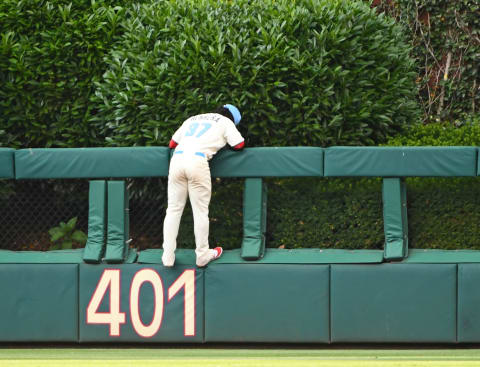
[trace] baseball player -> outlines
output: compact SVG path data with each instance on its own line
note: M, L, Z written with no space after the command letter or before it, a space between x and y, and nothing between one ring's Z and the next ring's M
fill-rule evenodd
M196 248L196 263L199 268L220 257L223 251L220 246L210 250L208 241L209 231L209 222L208 213L211 194L211 175L208 161L223 147L228 143L234 150L240 150L244 148L244 139L236 127L242 118L240 112L234 105L226 104L213 113L201 114L188 118L174 134L168 147L175 148L170 164L168 180L168 206L164 222L163 233L164 237L162 261L165 266L170 267L174 265L175 259L176 242L182 214L188 196L190 200L194 219L194 229Z

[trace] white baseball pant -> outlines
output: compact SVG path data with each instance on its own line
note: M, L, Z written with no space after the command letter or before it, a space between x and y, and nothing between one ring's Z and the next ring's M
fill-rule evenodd
M203 156L194 152L183 152L180 154L174 154L170 163L168 182L168 206L164 222L163 233L164 236L162 261L165 266L173 266L175 259L175 252L177 245L176 241L183 212L186 202L188 196L192 207L194 221L194 231L196 247L196 262L197 266L204 266L210 262L215 256L215 251L209 248L208 238L209 236L209 220L208 215L211 196L211 178L209 165L207 159Z

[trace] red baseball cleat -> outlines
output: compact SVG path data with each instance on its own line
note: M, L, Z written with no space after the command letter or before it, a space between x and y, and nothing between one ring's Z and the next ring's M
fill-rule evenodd
M221 247L218 247L214 248L214 250L216 253L213 259L212 260L212 261L217 259L221 256L223 252L223 248Z
M197 259L197 261L196 265L201 268L205 267L208 263L217 259L222 255L223 251L222 247L217 247L213 249L214 252L214 256L209 260L205 263L199 263Z

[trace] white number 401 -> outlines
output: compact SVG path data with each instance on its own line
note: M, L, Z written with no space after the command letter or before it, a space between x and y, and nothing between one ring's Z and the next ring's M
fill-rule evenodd
M146 268L137 272L133 277L130 290L130 311L131 321L134 329L139 336L147 338L154 336L159 330L163 321L164 305L164 289L162 279L154 269ZM126 322L125 312L120 312L120 293L121 289L119 269L105 269L98 283L87 308L86 315L86 324L109 324L110 336L120 336L120 326ZM176 296L183 287L184 290L184 336L195 336L195 269L187 269L181 274L169 288L167 296L169 302ZM142 322L140 315L139 307L140 291L142 286L146 281L152 285L154 294L154 312L151 322L147 325ZM98 312L98 309L108 290L110 294L110 308L109 312Z

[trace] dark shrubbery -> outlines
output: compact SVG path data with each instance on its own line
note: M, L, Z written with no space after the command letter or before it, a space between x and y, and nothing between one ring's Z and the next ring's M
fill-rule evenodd
M88 121L93 113L90 97L94 91L94 81L99 79L107 67L103 59L121 30L119 24L125 13L125 9L111 6L115 2L106 0L92 1L71 1L65 0L50 2L42 0L19 1L15 0L1 0L0 6L0 145L14 148L27 147L71 147L101 145L103 139L89 126Z
M429 178L407 179L408 195L409 225L409 236L412 246L418 248L465 249L480 249L480 214L478 209L480 204L480 187L478 178L435 179Z
M435 119L454 119L462 121L466 115L478 113L480 102L480 76L478 64L480 52L480 4L478 0L465 0L457 1L445 0L423 1L401 0L372 0L378 10L384 11L395 18L398 23L404 24L411 44L414 45L413 55L422 62L418 62L419 100L423 110L423 116L425 120Z
M121 25L126 30L107 58L109 69L96 87L95 108L98 112L92 121L93 130L106 137L108 144L118 146L166 144L178 124L189 115L211 110L226 101L239 105L244 117L243 131L249 145L362 145L383 142L388 134L392 134L416 120L417 114L414 63L409 57L410 48L404 40L404 31L390 19L376 13L362 2L338 0L260 1L237 0L231 1L202 0L198 1L158 1L131 8Z
M283 245L287 248L317 247L324 248L373 249L383 248L383 225L381 191L381 181L377 179L292 179L285 180L272 180L269 184L268 222L269 238L268 247L278 247Z
M462 126L457 126L447 123L439 123L423 125L416 125L406 130L404 134L398 135L388 140L388 145L395 146L480 146L480 117L479 119L467 121Z

